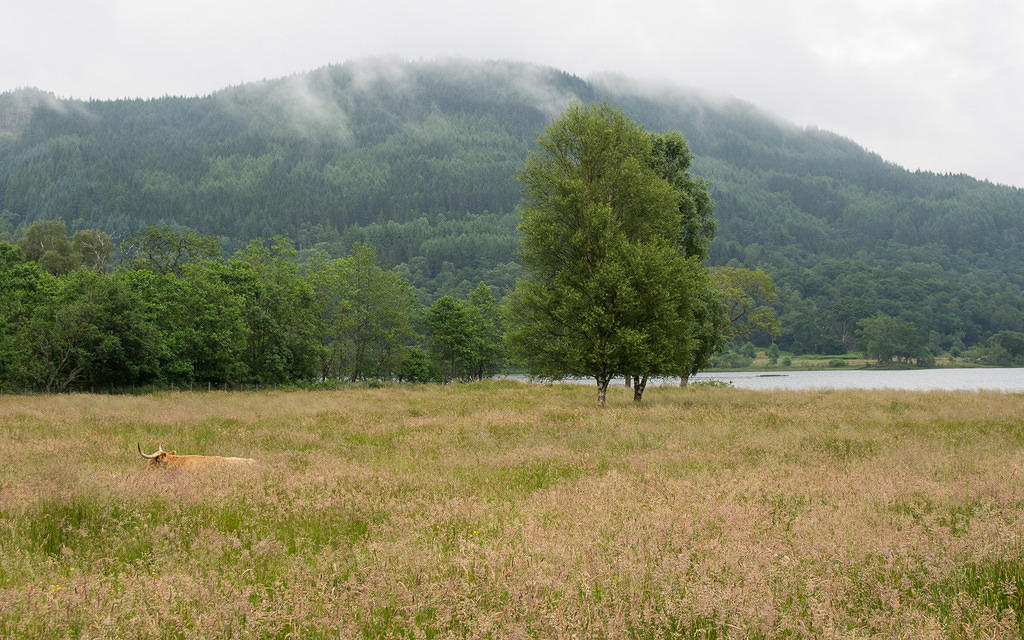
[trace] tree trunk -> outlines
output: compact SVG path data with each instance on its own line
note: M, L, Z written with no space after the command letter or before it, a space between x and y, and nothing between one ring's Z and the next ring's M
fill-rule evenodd
M595 376L598 389L598 405L600 408L604 408L606 404L607 389L610 381L609 377L602 375Z
M648 379L646 375L639 377L634 377L633 384L634 392L634 402L638 403L642 400L642 396L644 392Z
M362 376L362 371L364 351L362 344L357 344L356 350L351 378L351 382L357 382Z
M679 387L684 388L688 386L689 376L688 374L683 374L680 378L680 382Z
M625 386L627 389L631 387L631 383L632 377L626 374L625 379Z

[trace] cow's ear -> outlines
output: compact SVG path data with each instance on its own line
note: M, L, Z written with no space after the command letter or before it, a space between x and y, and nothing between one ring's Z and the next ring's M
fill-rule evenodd
M172 456L176 455L176 451L175 451L171 450L173 451L168 452L168 455L172 455Z

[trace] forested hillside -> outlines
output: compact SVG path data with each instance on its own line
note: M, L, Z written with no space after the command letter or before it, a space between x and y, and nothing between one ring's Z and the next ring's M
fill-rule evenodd
M377 60L326 67L307 74L230 88L206 97L79 102L28 89L0 95L0 239L15 243L34 220L62 219L70 230L99 229L119 240L151 225L165 224L218 236L229 253L253 239L287 235L306 260L316 248L333 257L347 254L354 241L364 242L417 289L423 303L449 293L463 298L481 279L504 293L516 278L517 174L539 131L571 101L607 100L653 131L680 130L695 153L694 172L710 181L719 228L711 252L711 264L764 268L779 286L776 312L781 321L780 347L800 352L842 352L855 346L859 321L879 315L897 317L913 325L932 352L972 346L1001 331L1024 331L1024 190L998 186L967 177L908 172L834 134L780 122L739 101L708 100L688 91L634 86L622 78L586 81L556 70L515 63L405 63Z

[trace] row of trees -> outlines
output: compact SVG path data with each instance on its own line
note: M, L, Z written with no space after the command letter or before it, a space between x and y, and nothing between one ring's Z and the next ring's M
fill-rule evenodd
M227 260L216 255L216 239L155 227L122 243L127 259L111 273L79 264L71 270L48 270L19 247L0 242L0 389L54 391L125 388L136 385L211 386L246 384L281 384L341 379L353 381L378 378L423 381L486 376L503 366L502 327L496 300L482 283L466 301L445 297L428 309L419 304L411 287L400 275L381 266L373 249L356 243L348 256L336 259L320 257L303 270L289 241L279 237L271 243L254 242Z
M937 335L932 335L927 341L915 325L901 318L880 314L858 321L857 340L866 355L884 365L892 363L929 366L934 364L936 352L941 350ZM965 356L976 362L996 366L1024 366L1024 332L1005 330L994 334L967 351L956 345L949 350L952 357Z
M0 243L0 389L60 391L128 388L151 385L182 387L251 384L273 385L341 380L392 379L414 382L481 379L504 370L509 361L504 328L513 327L511 343L527 325L515 300L502 306L484 282L460 299L446 294L425 307L399 271L383 268L374 249L357 242L341 259L318 254L303 262L288 240L279 237L271 243L254 242L228 259L222 259L216 238L158 226L127 237L117 249L119 265L110 271L105 263L114 253L109 239L99 231L77 232L76 238L101 238L106 258L89 261L65 247L81 244L69 241L60 221L42 221L32 226L15 245ZM739 269L717 269L712 292L697 265L706 247L692 236L674 259L686 281L648 275L659 267L648 265L629 286L644 298L623 318L639 317L644 323L628 337L633 349L607 369L607 377L636 373L636 399L641 398L646 377L672 372L691 375L729 335L748 336L753 330L770 331L774 319L765 308L774 289L767 274ZM563 361L532 369L535 374L559 377L583 370L566 370ZM659 312L655 308L675 285L687 287L670 294L677 308ZM670 347L668 358L656 359L650 349ZM658 253L648 251L632 264L643 266ZM518 349L524 363L544 356ZM691 210L691 200L682 199L682 211ZM692 302L681 299L680 292L695 296ZM664 316L673 322L667 328L659 324ZM62 260L44 259L56 251ZM627 360L646 351L643 360Z

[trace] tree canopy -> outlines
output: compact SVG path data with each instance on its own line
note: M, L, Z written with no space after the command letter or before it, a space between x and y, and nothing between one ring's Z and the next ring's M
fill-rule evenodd
M449 356L432 361L425 348L436 341L421 330L425 309L402 274L382 266L373 248L355 242L346 256L334 260L319 254L304 265L288 239L256 240L226 260L218 255L216 239L168 227L154 227L124 240L120 251L129 257L111 272L96 269L109 241L101 233L77 232L74 243L60 242L61 223L39 224L33 238L46 238L45 243L30 244L35 260L26 260L23 249L0 241L0 391L121 390L150 385L165 387L316 384L398 379L413 382L440 380ZM444 297L458 312L457 323L461 328L456 377L465 379L493 374L505 361L496 301L482 282L465 300ZM66 244L98 248L96 253L81 252L83 259L72 270L45 270L47 248Z
M524 273L509 298L509 345L533 375L555 378L569 376L592 377L597 383L599 405L604 404L608 384L613 377L679 374L692 358L698 336L694 305L709 285L699 255L687 256L687 223L695 213L692 197L666 167L666 154L655 149L661 138L650 134L618 110L605 103L588 106L573 105L542 134L519 177L523 187L521 257Z

